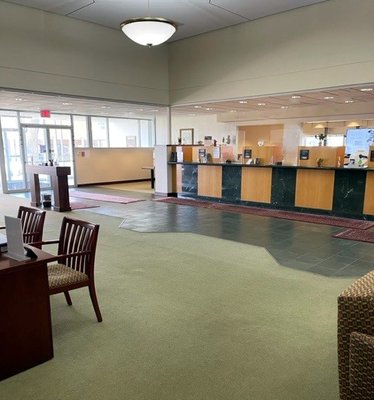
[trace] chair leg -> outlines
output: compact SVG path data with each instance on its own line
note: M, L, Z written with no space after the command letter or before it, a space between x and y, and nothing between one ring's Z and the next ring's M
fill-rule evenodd
M95 288L94 283L91 283L89 286L89 290L90 296L95 312L97 319L98 322L102 322L102 317L98 303Z
M64 291L65 298L67 302L67 303L70 307L72 305L72 301L70 295L68 291L66 291L65 293Z

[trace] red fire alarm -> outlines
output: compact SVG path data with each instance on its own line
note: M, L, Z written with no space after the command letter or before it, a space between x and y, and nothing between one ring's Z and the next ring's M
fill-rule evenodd
M40 110L40 116L44 118L50 118L51 116L50 110Z

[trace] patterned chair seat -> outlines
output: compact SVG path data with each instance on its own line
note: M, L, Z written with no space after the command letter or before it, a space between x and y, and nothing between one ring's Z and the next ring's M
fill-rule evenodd
M340 400L374 400L374 285L374 271L372 271L356 281L348 288L342 292L338 298L338 351L339 373Z
M77 271L62 264L53 264L48 266L48 276L49 286L51 290L56 288L88 281L89 279L87 275L81 272Z

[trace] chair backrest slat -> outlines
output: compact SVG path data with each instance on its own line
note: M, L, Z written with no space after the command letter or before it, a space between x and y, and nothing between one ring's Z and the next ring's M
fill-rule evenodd
M42 241L44 224L46 212L45 211L23 206L20 206L19 208L17 217L21 219L21 221L23 232L23 237L24 243L30 244ZM37 247L41 247L38 244Z
M88 254L70 257L65 260L64 264L73 269L86 274L91 278L93 275L95 255L99 226L91 223L66 217L64 217L61 228L60 236L60 240L58 252L59 255L76 253L81 252L88 252Z

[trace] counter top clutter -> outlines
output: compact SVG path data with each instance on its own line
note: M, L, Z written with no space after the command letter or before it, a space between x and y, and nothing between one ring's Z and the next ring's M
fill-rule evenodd
M218 162L204 163L188 161L184 162L175 162L171 161L167 164L174 165L180 164L183 165L196 165L219 166L227 166L231 167L231 166L235 167L239 166L249 168L281 168L304 169L308 169L331 170L355 170L374 171L374 168L362 167L347 166L335 167L319 166L321 167L315 166L306 166L288 165L266 164L268 165L245 164L238 162L229 162L231 163L223 162Z

